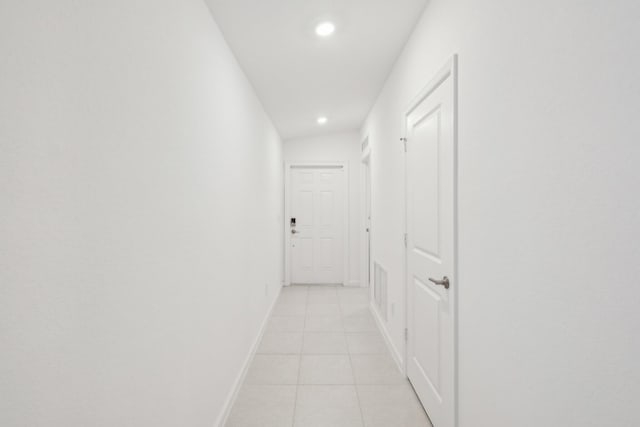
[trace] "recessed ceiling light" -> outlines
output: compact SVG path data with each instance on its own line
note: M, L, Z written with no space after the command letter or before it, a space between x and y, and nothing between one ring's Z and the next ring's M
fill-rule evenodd
M316 26L316 34L321 37L327 37L334 33L335 29L335 25L331 22L327 21L321 23Z
M322 125L326 124L328 120L327 117L322 116L317 119L317 123L321 125Z

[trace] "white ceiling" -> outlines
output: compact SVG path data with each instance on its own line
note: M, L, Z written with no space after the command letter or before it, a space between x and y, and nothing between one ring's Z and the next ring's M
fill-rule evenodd
M341 130L358 129L362 124L394 63L426 4L427 0L206 0L215 19L281 135L285 139ZM333 21L337 28L331 37L322 39L315 35L315 24L327 20ZM316 122L317 116L328 116L328 123L320 127Z

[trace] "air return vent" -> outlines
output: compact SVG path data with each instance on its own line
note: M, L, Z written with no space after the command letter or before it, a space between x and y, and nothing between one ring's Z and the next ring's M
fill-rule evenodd
M379 263L375 262L374 265L374 299L376 307L379 313L386 322L387 320L387 272Z

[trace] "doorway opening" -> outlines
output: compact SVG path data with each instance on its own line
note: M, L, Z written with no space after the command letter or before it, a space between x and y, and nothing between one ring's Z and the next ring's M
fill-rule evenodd
M373 275L372 268L372 196L371 173L371 152L367 138L363 143L364 151L362 159L362 165L363 199L363 216L362 223L364 228L363 233L363 239L362 250L363 262L361 275L363 282L363 286L371 288Z
M287 164L285 171L285 285L297 284L312 285L346 285L348 276L348 178L347 163L336 163L304 164Z

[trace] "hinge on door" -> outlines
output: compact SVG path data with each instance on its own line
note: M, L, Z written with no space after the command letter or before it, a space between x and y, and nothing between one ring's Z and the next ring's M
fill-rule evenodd
M401 138L400 139L403 144L404 150L405 154L407 151L407 138L403 138L405 137Z
M406 232L404 235L404 243L406 249L408 245L408 235Z
M405 328L404 333L405 331L405 341L408 341L408 328Z

